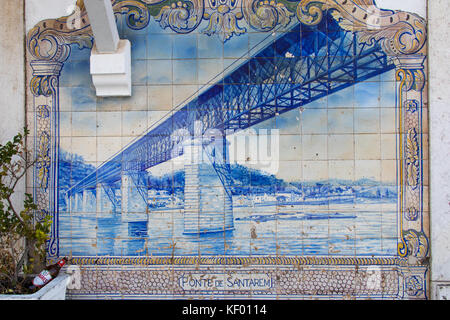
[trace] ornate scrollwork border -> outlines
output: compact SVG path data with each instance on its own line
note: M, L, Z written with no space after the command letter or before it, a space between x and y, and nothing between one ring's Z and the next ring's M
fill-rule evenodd
M399 208L399 235L398 256L393 258L353 258L331 257L327 258L309 257L243 258L239 257L221 258L168 257L156 258L107 258L75 257L72 262L82 264L125 264L164 265L209 264L226 265L230 264L293 265L311 264L316 265L388 265L426 268L429 251L428 231L424 226L424 219L427 215L424 209L423 196L423 157L422 116L424 105L424 92L426 88L426 69L427 39L426 20L415 14L401 11L383 10L376 7L374 0L111 0L115 14L124 16L127 26L134 30L144 29L152 18L163 28L168 28L178 33L189 33L201 27L203 21L206 26L199 32L218 36L224 41L244 33L250 28L262 32L270 32L278 26L286 26L296 18L300 23L310 26L316 25L322 21L326 13L330 13L342 29L355 32L360 43L379 42L386 54L394 59L397 66L397 102L399 129L399 183L400 187ZM71 46L77 45L81 48L91 48L93 44L93 35L83 0L77 0L79 11L69 16L42 21L28 32L27 45L32 75L29 86L33 97L33 107L36 111L35 128L35 151L42 160L34 173L35 196L41 211L51 215L57 220L57 183L58 133L57 122L59 110L59 78L60 72L71 51ZM420 276L414 273L407 282L409 292L414 296L425 295L426 275ZM58 256L58 230L56 225L52 230L49 246L49 259Z
M426 24L425 20L416 14L400 11L384 10L377 8L374 0L302 0L298 2L297 11L297 17L303 24L312 25L319 23L322 19L324 12L328 10L338 22L343 29L359 33L361 42L370 43L374 41L380 41L385 52L391 56L417 54L424 48L426 41Z
M164 28L169 28L178 33L189 33L198 28L202 21L207 21L207 25L201 32L211 35L216 34L225 41L235 35L240 35L248 30L238 23L243 19L248 27L261 32L269 32L279 25L287 26L295 16L301 23L311 26L321 22L325 12L330 12L342 28L358 33L360 42L370 43L380 41L385 52L390 55L426 54L424 49L427 37L426 21L417 14L399 11L383 10L376 7L374 0L208 0L111 0L114 12L119 15L125 15L128 27L137 30L147 27L151 16ZM70 45L77 44L81 47L92 47L93 37L83 0L78 0L77 5L79 9L78 16L71 15L57 19L41 21L28 33L28 47L33 58L64 62L70 53Z

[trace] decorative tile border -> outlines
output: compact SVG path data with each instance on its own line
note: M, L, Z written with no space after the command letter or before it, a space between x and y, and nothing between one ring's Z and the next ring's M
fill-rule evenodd
M357 265L340 266L336 265L258 266L229 266L225 267L210 265L161 267L163 266L103 266L81 265L82 288L68 291L68 296L72 299L90 299L94 298L113 299L153 299L157 298L180 299L211 298L237 299L242 298L271 299L275 298L290 299L327 299L331 298L342 299L426 299L427 267L408 267Z
M381 10L375 7L374 1L350 0L317 0L257 2L250 0L226 1L226 10L213 2L204 0L182 1L160 0L112 0L114 12L126 16L127 25L137 31L148 25L151 15L164 28L170 28L176 32L187 33L197 28L202 20L209 20L209 25L203 32L209 35L216 34L226 40L245 31L237 22L244 18L249 26L258 31L271 31L278 25L285 25L296 17L302 24L311 25L319 23L325 11L330 11L343 29L351 30L358 34L360 42L370 43L374 41L380 41L386 54L393 58L397 68L396 78L398 85L397 103L399 135L399 183L400 187L399 206L400 241L397 258L347 258L333 257L257 258L251 257L237 258L190 258L186 257L154 258L74 258L72 262L83 265L117 265L136 264L123 262L142 261L150 273L154 265L185 265L200 265L213 261L213 265L223 266L252 264L281 266L292 265L307 265L320 271L332 267L337 270L343 265L363 266L394 266L398 273L402 273L403 281L393 280L388 283L400 283L398 292L389 296L400 298L426 298L427 259L429 252L428 208L425 201L424 176L429 173L424 172L423 123L426 101L427 78L426 61L426 21L415 14L396 11ZM34 196L41 210L36 216L51 215L54 222L50 237L48 255L51 260L58 256L58 215L57 176L59 136L59 78L60 72L71 51L70 46L91 47L93 39L86 11L82 1L77 2L81 9L80 24L76 26L70 24L71 17L42 21L29 32L27 42L32 78L29 85L33 98L28 108L35 111L34 128L34 150L39 160L34 172ZM361 290L350 294L363 297ZM334 291L324 287L323 291L327 294ZM285 295L295 297L294 293L290 291ZM228 25L224 21L234 22ZM273 292L272 296L281 293Z

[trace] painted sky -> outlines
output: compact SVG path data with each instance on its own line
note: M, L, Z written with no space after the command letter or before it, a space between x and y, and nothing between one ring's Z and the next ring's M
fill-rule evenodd
M209 36L201 32L205 26L190 34L177 34L161 28L153 19L146 29L134 32L126 27L121 27L121 37L132 41L132 68L133 96L125 98L96 98L89 72L89 58L90 50L73 48L71 56L63 69L61 80L60 132L62 149L82 156L86 161L98 166L171 113L173 109L178 108L243 62L258 48L275 39L281 32L266 33L250 32L232 38L224 43L217 35ZM252 165L287 181L340 179L355 180L366 178L392 183L396 181L395 108L395 85L393 72L389 72L282 115L257 125L252 129L278 129L280 134L277 164L270 167L263 165ZM163 173L174 168L171 163L152 169L156 173Z

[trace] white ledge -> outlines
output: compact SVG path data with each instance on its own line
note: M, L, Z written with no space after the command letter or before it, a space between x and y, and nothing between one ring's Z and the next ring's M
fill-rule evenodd
M118 49L113 53L99 53L95 45L92 50L90 60L90 72L92 76L93 83L96 89L96 96L131 96L131 45L129 40L120 40L119 42Z
M61 274L38 291L32 294L14 295L0 295L0 300L65 300L66 296L66 289L71 279L71 276L67 274Z

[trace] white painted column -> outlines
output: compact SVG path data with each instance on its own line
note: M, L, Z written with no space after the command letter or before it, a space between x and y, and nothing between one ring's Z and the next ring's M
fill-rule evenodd
M90 22L94 35L96 47L99 53L112 53L116 51L120 40L112 7L110 0L85 0L84 2L86 7Z
M131 45L129 40L120 40L112 5L110 0L84 0L89 19L94 35L95 42L91 52L90 67L93 83L96 88L96 92L97 96L131 96Z

